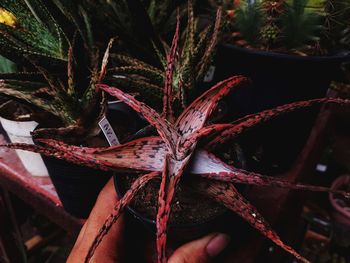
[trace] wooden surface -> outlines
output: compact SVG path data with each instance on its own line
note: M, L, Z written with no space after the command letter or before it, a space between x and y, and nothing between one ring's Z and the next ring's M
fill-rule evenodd
M0 148L0 186L10 192L14 194L31 206L39 213L45 216L53 222L60 226L70 234L75 235L78 233L83 223L83 221L76 218L65 212L59 199L52 183L48 176L40 177L33 176L25 169L14 150L4 148ZM5 143L4 135L0 135L0 143Z

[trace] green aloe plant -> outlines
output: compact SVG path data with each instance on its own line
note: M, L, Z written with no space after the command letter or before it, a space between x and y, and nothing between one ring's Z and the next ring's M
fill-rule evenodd
M144 61L111 52L111 60L117 62L118 66L110 68L107 73L108 81L120 87L124 90L130 92L140 94L139 99L146 102L159 110L162 103L163 93L163 87L170 72L165 62L169 56L174 57L171 74L171 79L175 94L173 103L176 104L175 110L181 110L196 97L198 83L202 82L213 58L218 40L222 22L222 13L219 7L214 25L209 25L200 32L198 28L197 18L194 14L192 1L188 1L187 12L187 25L183 33L178 36L181 38L180 48L175 55L171 49L164 41L161 48L165 50L165 55L154 45L153 47L161 63L161 67L157 67ZM176 19L180 19L179 12Z
M66 1L52 1L30 0L24 1L4 0L0 5L0 54L10 59L26 70L24 72L0 74L0 93L25 101L56 116L59 121L58 129L37 130L38 135L47 133L59 135L69 134L73 137L94 135L97 118L104 112L104 104L101 92L97 91L95 85L103 78L108 59L108 47L105 59L100 64L98 53L93 43L89 23L84 18L84 11L77 5L73 5Z

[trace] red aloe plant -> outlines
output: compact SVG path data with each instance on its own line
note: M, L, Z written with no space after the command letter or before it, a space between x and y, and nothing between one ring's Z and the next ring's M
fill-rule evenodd
M157 216L157 246L159 262L166 262L165 248L167 223L170 215L170 205L177 185L186 167L188 173L211 179L210 183L206 180L194 186L199 192L204 192L241 216L264 235L289 252L304 262L308 262L291 248L283 243L277 235L249 202L243 198L230 182L273 186L315 191L329 191L349 196L349 193L334 191L327 188L293 183L276 178L264 176L236 168L228 165L207 150L263 122L290 111L318 103L330 103L346 105L350 104L350 100L334 99L320 99L309 101L292 103L244 118L232 124L217 124L205 126L208 118L220 99L231 90L247 80L243 77L232 77L218 84L206 92L191 104L180 116L176 121L172 123L144 104L116 88L100 85L100 88L122 100L139 112L152 124L156 127L160 136L146 137L118 146L96 149L67 145L58 141L44 139L40 140L46 147L21 144L10 144L6 147L20 149L31 150L79 164L105 170L115 170L144 171L149 173L139 178L116 206L115 210L107 220L92 246L87 257L88 261L112 224L116 221L124 207L129 203L140 188L144 187L148 181L162 175L161 188L159 192L159 208ZM202 136L211 136L211 140L204 144L202 148L195 146ZM187 144L190 140L193 144Z
M265 236L304 263L309 261L299 255L295 250L283 243L279 237L259 213L236 189L233 183L241 183L266 186L271 186L305 190L335 192L349 197L349 193L337 191L322 187L299 184L238 169L227 164L211 153L212 149L218 145L231 139L248 129L284 113L322 103L346 105L350 105L350 101L336 98L326 98L288 104L277 108L248 116L229 124L219 124L207 125L208 119L220 100L234 89L250 82L245 77L237 76L229 78L219 83L207 91L189 105L176 120L172 108L173 95L171 83L172 69L176 54L178 35L178 28L175 35L167 62L168 68L166 75L167 79L164 90L164 112L160 114L142 102L116 88L99 84L99 88L123 101L135 110L143 115L147 121L157 129L159 136L146 137L132 141L122 145L105 148L89 148L67 145L60 141L43 139L39 141L45 146L40 146L21 144L8 144L6 147L34 151L75 163L99 169L120 171L125 170L136 172L142 171L146 173L135 181L130 189L118 203L96 237L86 257L86 263L90 260L98 246L110 228L120 215L125 206L129 204L140 189L144 187L150 180L161 178L158 200L159 206L156 219L157 231L157 244L158 262L163 263L167 261L166 248L168 220L171 214L171 204L177 187L185 171L190 175L196 175L200 178L207 178L192 186L195 190L208 195L239 215ZM204 137L211 140L200 141Z

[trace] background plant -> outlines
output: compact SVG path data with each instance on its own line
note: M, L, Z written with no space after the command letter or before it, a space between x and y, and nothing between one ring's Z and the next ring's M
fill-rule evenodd
M0 53L22 67L23 72L0 75L0 93L25 101L57 117L57 125L60 129L52 129L38 130L37 134L68 135L72 139L82 136L82 138L95 134L96 130L96 120L105 111L101 92L97 90L95 85L103 78L107 61L107 57L103 62L99 51L94 42L90 24L81 6L67 1L44 1L39 0L23 1L3 0L0 6L0 13L4 19L0 20Z
M266 50L273 50L279 52L285 52L303 55L320 55L331 54L345 50L349 50L348 32L349 30L349 5L348 1L338 0L260 0L256 1L240 0L242 1L216 1L228 8L228 24L227 31L230 36L228 41L240 46L244 46ZM231 6L226 3L231 2Z
M179 48L176 54L172 54L171 48L163 40L161 50L153 45L153 49L161 64L160 68L147 62L111 51L111 60L119 66L109 68L107 75L107 81L118 86L125 91L141 95L137 97L160 111L162 106L163 88L169 73L167 69L166 61L167 57L172 56L174 60L172 64L173 69L171 81L174 88L174 95L172 103L176 104L173 110L180 111L198 95L201 91L197 85L202 82L215 54L215 50L219 37L222 19L221 9L217 10L215 22L213 25L207 25L201 32L198 24L199 17L195 16L192 1L188 1L187 8L187 20L186 25L183 29L179 28ZM180 13L178 12L178 20L182 19ZM160 51L165 49L165 55Z

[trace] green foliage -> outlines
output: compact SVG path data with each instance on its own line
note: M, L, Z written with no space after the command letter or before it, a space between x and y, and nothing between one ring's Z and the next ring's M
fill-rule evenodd
M251 4L247 2L244 2L235 9L235 24L240 33L245 40L252 44L258 43L260 30L262 27L266 19L266 17L261 9L261 4L257 2L255 4Z
M175 12L176 7L182 2L161 1L123 0L119 1L101 0L94 1L90 0L75 1L63 0L26 0L20 1L6 0L0 10L5 10L4 16L0 16L0 54L14 61L26 69L24 73L0 75L0 93L26 101L56 116L61 122L60 135L65 128L71 136L73 127L77 132L74 136L88 136L95 128L97 120L105 110L105 104L101 92L97 90L96 84L104 80L109 82L137 95L143 100L157 108L162 104L164 83L166 78L166 61L170 51L166 36L163 40L157 32L167 17L170 22L172 16L178 14L179 20L187 16L187 23L180 22L184 26L181 31L181 47L175 60L173 82L176 96L175 101L179 109L194 99L196 86L204 77L212 60L221 24L221 10L217 15L216 23L203 29L198 27L198 18L194 13L192 1L180 12ZM110 39L115 40L107 44Z
M25 101L54 115L59 119L63 128L75 129L79 134L74 136L89 136L98 117L104 109L101 92L97 91L95 86L99 81L100 64L97 50L93 43L93 37L91 33L89 24L82 7L69 1L50 0L43 2L39 0L29 0L23 1L7 0L2 3L2 8L11 13L11 17L15 18L15 23L10 24L5 20L0 25L0 54L14 61L25 68L27 72L0 75L0 93ZM65 133L60 129L61 134Z
M47 66L59 63L67 59L65 51L67 48L67 44L66 37L62 29L43 3L39 0L23 1L5 0L0 3L1 10L4 12L9 12L14 16L15 24L10 26L0 22L0 29L1 33L0 38L0 50L2 54L17 63L20 63L24 61L24 57L30 58L31 56L35 57L35 60L41 64Z
M182 38L178 54L175 59L173 77L173 86L175 97L176 109L182 108L194 99L197 95L196 90L198 83L201 83L212 61L221 25L221 10L218 11L215 24L208 26L200 32L198 28L198 19L194 14L192 3L189 1L187 12L187 25L183 31ZM162 105L163 93L163 89L166 77L166 66L164 62L169 55L170 49L166 43L162 42L166 55L163 55L154 44L153 51L161 62L162 66L158 68L144 61L133 58L129 56L123 56L118 54L112 53L110 58L119 66L109 69L108 74L108 81L125 91L133 93L140 94L139 99L160 110L160 105Z
M16 72L16 65L11 61L0 55L0 73L12 73Z
M315 43L319 42L321 37L321 33L324 28L323 23L324 21L321 15L316 12L310 12L306 10L308 2L308 0L293 0L292 5L286 5L284 14L282 15L281 20L282 30L284 39L283 40L283 45L288 49L305 47L306 45Z
M239 1L233 1L233 7L227 10L228 14L227 18L231 25L229 34L233 36L230 41L241 46L243 45L259 49L270 50L308 55L320 55L338 52L344 48L349 49L350 37L350 1L346 0L260 0L256 1L243 0Z

